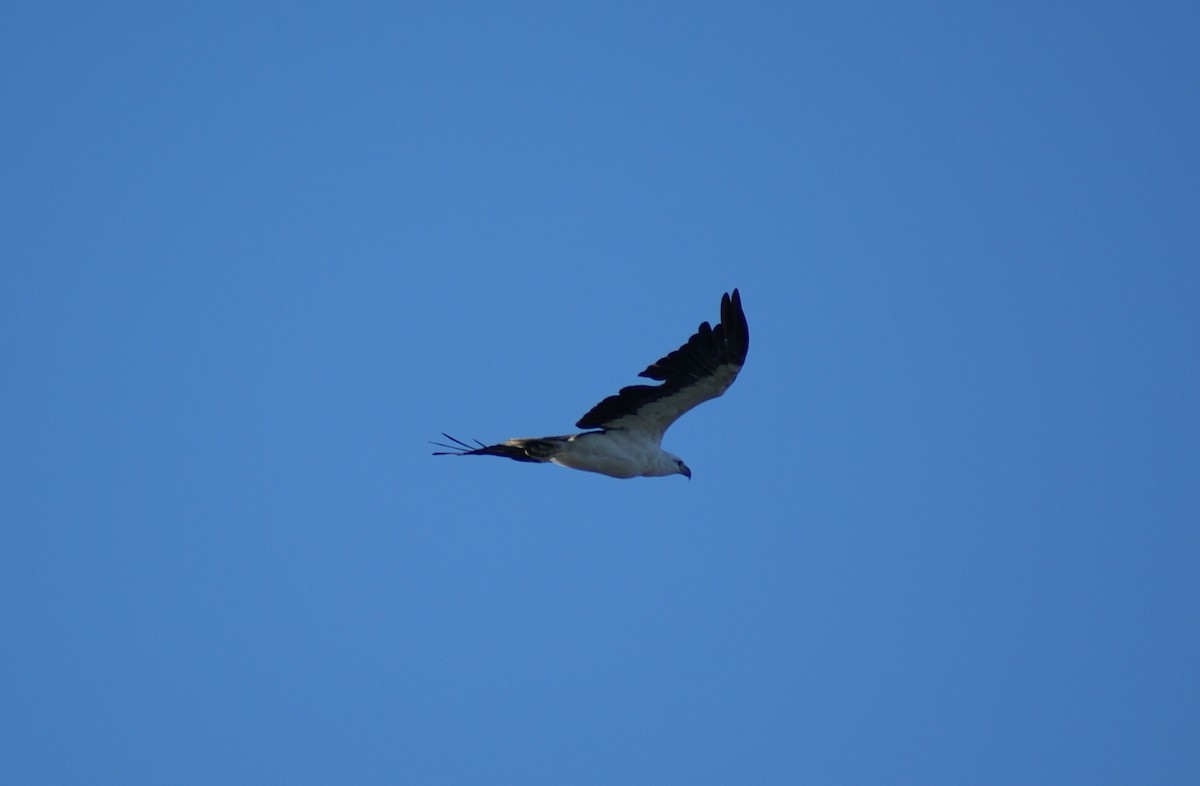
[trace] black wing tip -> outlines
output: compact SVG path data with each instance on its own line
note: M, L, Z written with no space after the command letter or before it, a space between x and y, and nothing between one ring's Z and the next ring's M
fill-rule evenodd
M480 451L489 447L477 439L472 440L477 444L473 446L442 431L441 436L455 444L447 444L438 442L430 441L429 444L448 449L445 451L435 451L431 455L467 455L476 454Z
M456 444L449 444L438 442L430 441L429 444L446 449L432 452L433 456L453 456L486 455L489 447L481 444L480 447L473 447L462 442L456 438L445 435Z
M462 456L483 455L496 456L524 462L539 463L547 461L548 457L536 455L531 451L531 447L536 449L547 441L545 440L516 440L519 444L500 443L492 445L487 445L475 439L476 447L443 432L442 436L456 444L449 444L434 442L429 444L448 449L444 451L436 451L431 454L436 456L445 455Z
M749 340L749 333L748 322L743 309L739 289L734 287L731 298L727 293L722 299L722 324L728 337L729 342L733 346L739 367L743 365L748 354ZM728 299L728 308L725 307Z
M722 295L720 307L721 321L714 327L704 320L684 345L647 367L639 376L660 381L667 381L702 376L716 365L733 364L742 367L748 354L749 336L748 324L742 305L739 288L734 288L731 293L727 292Z

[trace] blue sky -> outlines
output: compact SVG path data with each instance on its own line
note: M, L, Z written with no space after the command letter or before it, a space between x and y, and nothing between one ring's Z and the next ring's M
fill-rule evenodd
M1190 3L52 4L8 6L0 25L2 224L0 472L0 779L6 783L573 783L1194 783L1200 776L1200 535L1199 14ZM733 389L676 424L664 443L696 476L625 481L512 461L430 457L439 431L486 440L557 433L716 313L721 292L740 287L753 335L747 366Z

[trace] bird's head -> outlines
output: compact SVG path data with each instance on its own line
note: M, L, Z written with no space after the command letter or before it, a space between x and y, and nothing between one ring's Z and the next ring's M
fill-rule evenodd
M648 476L655 476L659 477L680 474L690 479L692 473L683 460L673 454L660 450L648 469L641 474Z

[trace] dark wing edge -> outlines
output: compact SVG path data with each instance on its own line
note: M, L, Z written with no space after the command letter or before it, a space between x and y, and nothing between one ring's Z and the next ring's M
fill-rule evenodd
M443 432L442 436L456 444L433 442L429 444L448 449L444 451L435 451L432 455L485 455L496 456L524 462L537 463L547 462L557 451L566 438L558 437L515 439L492 445L487 445L474 439L478 448Z
M685 388L732 369L729 384L745 362L749 344L748 324L743 310L739 290L735 289L721 297L721 322L714 328L707 321L700 324L696 333L682 346L647 367L638 376L661 381L661 386L638 385L622 388L618 393L603 400L582 417L575 425L580 428L602 428L621 417L634 414L644 406L673 395ZM728 383L711 394L690 402L678 414L723 392Z

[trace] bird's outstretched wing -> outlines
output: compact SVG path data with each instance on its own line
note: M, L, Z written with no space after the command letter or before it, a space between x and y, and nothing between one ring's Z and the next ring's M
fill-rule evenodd
M578 428L622 429L642 431L657 442L668 427L683 414L705 401L720 396L734 380L745 362L749 341L748 326L738 290L734 289L732 293L723 295L721 303L721 321L714 328L705 321L684 345L649 366L639 376L661 381L662 385L637 385L626 387L596 405L576 423Z

